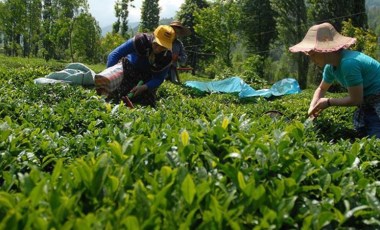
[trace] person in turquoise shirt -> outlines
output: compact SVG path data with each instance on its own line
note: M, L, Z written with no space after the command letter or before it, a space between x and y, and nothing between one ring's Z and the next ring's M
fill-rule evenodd
M380 139L380 63L376 60L360 52L346 49L356 42L356 38L347 37L340 34L336 30L330 23L322 23L311 27L301 42L289 48L290 52L303 52L318 66L324 68L322 81L319 86L315 91L309 107L308 114L311 117L316 117L325 109L331 106L356 106L359 108L355 111L354 118L354 125L357 130L368 136L375 136ZM345 97L339 98L326 98L325 94L334 81L336 81L346 88L349 94Z

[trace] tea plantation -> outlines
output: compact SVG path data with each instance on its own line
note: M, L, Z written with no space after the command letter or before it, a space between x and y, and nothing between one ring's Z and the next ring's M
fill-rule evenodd
M307 122L306 113L313 89L304 90L299 94L267 99L263 98L241 101L236 95L220 94L202 94L182 86L164 82L158 92L159 100L156 108L136 106L133 110L121 104L110 104L96 94L94 89L67 85L35 85L32 80L63 68L65 64L32 59L6 58L0 55L0 229L229 229L380 229L380 141L373 138L355 138L351 122L352 108L329 108L314 122ZM270 110L280 110L285 116L274 118L264 114ZM182 80L193 80L198 78L183 74ZM102 66L90 66L97 72L102 71Z

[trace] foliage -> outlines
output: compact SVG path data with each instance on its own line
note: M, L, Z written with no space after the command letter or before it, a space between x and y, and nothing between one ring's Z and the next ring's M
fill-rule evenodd
M368 14L369 28L374 31L377 35L380 35L380 6L378 7L372 8L368 10Z
M318 23L326 22L330 22L340 32L342 28L342 22L351 19L352 23L355 27L359 27L368 28L366 11L365 4L366 0L310 0L310 6L308 9L309 13L312 20Z
M290 1L286 0L271 0L271 5L273 9L276 13L276 26L280 43L284 45L286 49L302 40L307 30L307 18L305 0L294 0ZM302 89L306 88L307 78L307 74L309 63L309 61L307 57L301 53L293 54L294 59L297 64L298 74L297 78Z
M141 17L139 31L142 32L151 32L155 30L155 29L159 24L159 12L160 14L159 0L143 0L141 11Z
M194 95L188 88L166 82L158 90L159 101L157 108L141 107L130 109L122 104L110 104L95 94L94 90L66 85L35 85L32 80L62 67L63 63L47 63L42 60L7 58L0 56L0 154L0 229L9 229L204 229L376 229L380 227L379 192L379 140L371 138L349 139L344 135L351 127L349 118L352 111L347 108L329 108L313 123L307 122L304 117L312 91L304 91L299 94L270 99L259 98L252 102L242 102L234 95L222 94ZM273 118L262 114L266 111L275 109L283 112L286 117Z
M380 7L380 2L377 0L367 0L366 2L366 6L367 8Z
M47 52L43 53L45 59L49 60L51 58L61 60L69 57L70 49L70 43L73 21L82 13L88 13L88 9L85 0L75 1L77 0L64 0L62 1L48 1L44 2L42 27L43 25L43 33L45 41L43 43L43 48Z
M243 70L242 74L243 78L247 83L257 85L262 87L259 88L263 88L265 84L266 86L266 82L262 77L262 73L263 73L262 69L261 69L264 64L264 58L263 58L259 55L253 55L249 57L244 60L243 65Z
M352 49L360 51L370 56L374 57L376 56L377 42L377 38L375 34L371 31L369 30L365 30L359 27L354 27L351 20L347 20L349 21L343 22L342 34L346 35L347 36L354 37L358 40L357 41L353 47L352 48Z
M375 7L371 8L368 11L368 21L369 27L379 38L380 34L380 6ZM377 48L376 59L379 60L380 58L380 48L378 45Z
M20 0L8 0L4 2L2 9L1 24L3 24L2 28L4 32L5 37L6 37L4 46L5 48L5 52L7 55L11 55L15 56L22 55L21 38L22 34L25 34L26 28L27 20L25 16L27 13L26 5Z
M100 48L101 30L99 26L95 20L91 15L87 14L81 14L76 18L73 26L72 37L72 45L73 53L71 53L73 58L72 61L73 62L99 63L101 61L100 52Z
M121 44L125 42L125 39L119 34L107 33L106 36L101 39L102 60L103 64L104 63L108 62L107 61L108 54L117 47L121 45Z
M117 20L113 25L113 33L119 33L120 31L121 36L127 39L129 37L127 33L128 31L128 17L129 13L128 9L128 5L134 1L132 0L119 0L115 2L115 7L114 5L115 11L115 15L117 19Z
M181 6L179 11L177 12L176 19L180 21L185 26L189 28L192 33L188 36L181 38L181 40L186 48L188 56L188 62L194 69L198 69L198 65L199 59L204 59L202 60L208 59L208 56L201 55L203 47L203 42L200 36L195 32L194 27L196 23L194 13L200 10L208 7L209 5L206 0L186 0Z
M188 53L188 63L193 69L193 74L206 74L212 77L219 77L233 74L241 76L244 71L242 62L251 54L258 54L264 57L261 68L257 68L256 74L265 80L270 82L289 76L297 78L302 88L306 88L308 83L313 83L313 79L320 79L318 71L307 72L314 69L313 65L309 65L308 58L302 54L289 54L288 48L301 40L309 27L314 24L324 21L329 21L336 25L340 32L342 22L352 17L352 24L355 28L362 29L363 33L356 33L358 37L358 49L378 59L380 49L375 47L374 36L368 27L379 37L379 2L370 0L348 1L290 0L292 1L278 0L265 1L231 0L225 1L185 0L174 19L180 21L192 31L191 35L182 39ZM121 34L122 39L117 35L113 38L101 38L98 33L99 27L95 19L89 12L87 0L5 0L0 2L0 52L9 56L38 57L47 60L65 60L95 63L104 63L109 52L126 39L133 36L137 31L137 27L127 33L128 8L132 6L133 0L118 0L115 4L115 11L117 19L114 30ZM160 23L168 23L173 19L165 19L158 21L160 9L156 0L151 4L147 0L142 15L148 18L143 20L152 22L151 28L143 30L151 32ZM201 10L205 10L202 16L195 20L195 15L201 15ZM194 31L197 26L200 31ZM366 2L367 10L363 7ZM152 7L153 11L148 10Z
M209 7L194 13L196 24L194 27L195 32L203 39L206 50L210 51L215 54L217 59L221 59L224 64L228 67L232 67L232 51L236 46L238 39L237 33L241 14L235 1L217 1Z
M246 41L249 53L253 54L257 54L266 57L269 55L269 48L272 41L276 36L275 13L270 5L270 0L242 0L241 2L242 11L242 15L240 23L240 28L241 30L247 38Z
M4 53L10 56L35 57L43 57L47 60L54 58L59 60L73 58L74 55L72 51L74 45L71 36L74 29L73 25L78 17L80 21L87 17L88 28L98 28L98 26L94 18L88 12L87 0L62 0L58 1L54 0L7 0L1 2L0 13L0 30L4 36ZM88 34L88 29L82 31L84 32L76 31L76 36L82 37L82 40L87 40L88 47L95 47L99 41L100 37L93 33ZM79 59L93 61L93 53L87 50L81 53ZM81 41L74 41L78 47ZM87 37L93 35L91 38L83 39L83 37Z

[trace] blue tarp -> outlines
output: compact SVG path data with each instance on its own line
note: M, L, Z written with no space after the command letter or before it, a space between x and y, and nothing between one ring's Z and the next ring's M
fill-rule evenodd
M238 93L240 98L245 98L259 96L266 97L287 95L290 94L295 94L301 92L298 82L292 78L286 78L279 81L272 85L271 89L265 89L255 90L241 79L242 78L236 77L231 77L226 79L217 81L206 82L196 81L186 81L184 84L189 87L195 88L201 91L210 93L214 92L227 93Z

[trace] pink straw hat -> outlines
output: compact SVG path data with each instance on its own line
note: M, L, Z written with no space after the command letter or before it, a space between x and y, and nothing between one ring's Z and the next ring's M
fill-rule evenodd
M312 51L324 53L329 52L333 52L343 48L348 48L356 42L356 38L348 37L344 36L337 32L335 28L329 23L323 23L321 24L312 26L308 31L303 40L299 43L289 48L290 52L303 52L308 53L306 52Z

